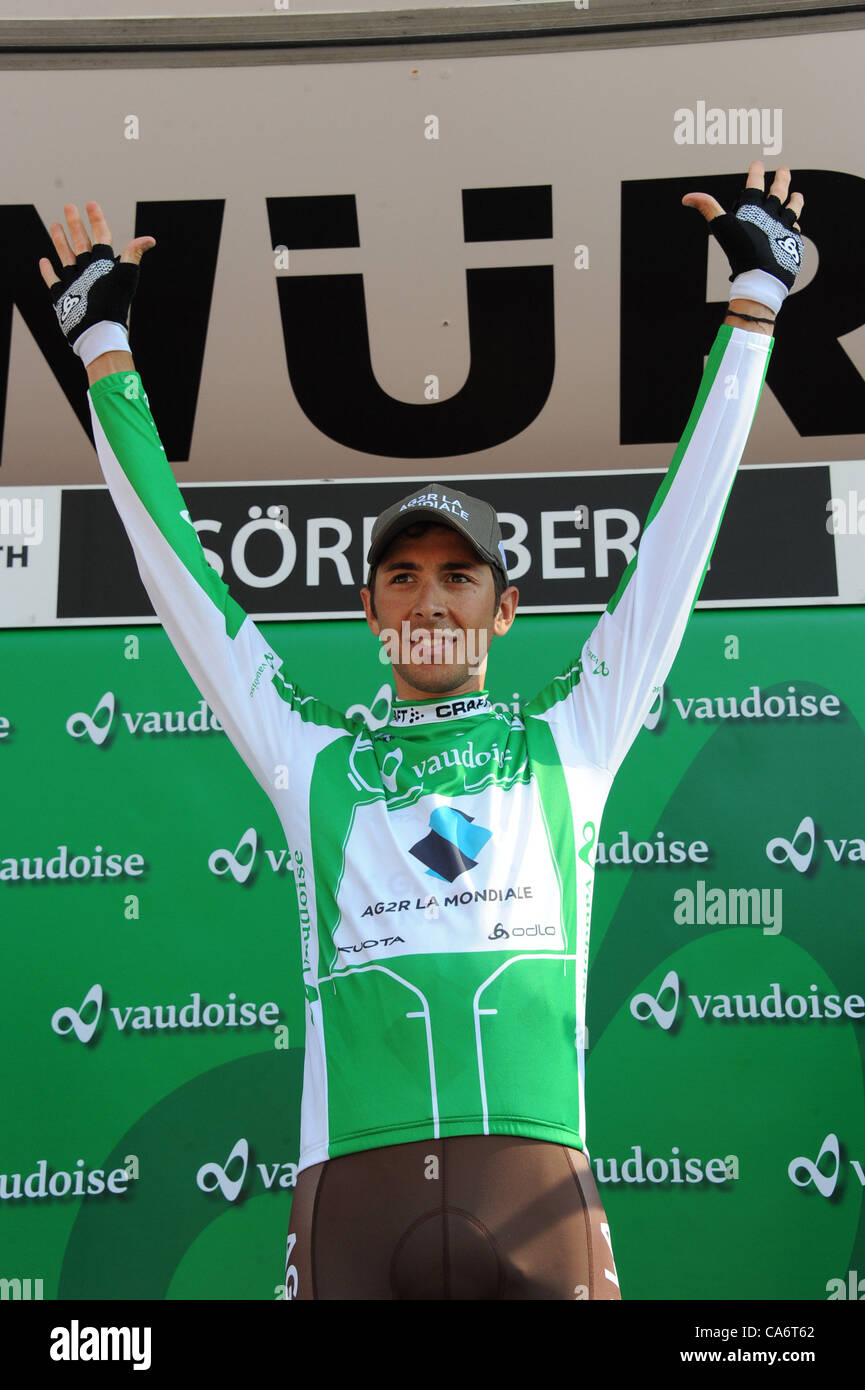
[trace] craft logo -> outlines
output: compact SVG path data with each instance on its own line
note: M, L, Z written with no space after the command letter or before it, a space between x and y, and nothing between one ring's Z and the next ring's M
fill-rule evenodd
M261 1183L266 1190L295 1188L297 1176L297 1164L289 1162L263 1163L254 1164L250 1173L250 1147L246 1138L240 1138L232 1148L224 1165L216 1162L205 1163L197 1171L196 1184L201 1191L210 1194L219 1192L226 1201L234 1203L242 1192L249 1172L250 1182Z
M103 1013L112 1019L117 1031L187 1030L204 1028L276 1026L281 1014L279 1006L273 1001L258 1005L250 1000L237 1004L235 991L229 992L227 1004L203 1003L201 993L192 992L188 1002L179 1007L174 1004L136 1005L122 1007L112 1006L103 1011L104 997L102 986L97 983L91 987L78 1009L65 1005L57 1009L51 1019L51 1027L60 1037L72 1034L85 1046L92 1041Z
M766 855L775 865L782 865L789 862L800 874L807 874L815 858L817 839L815 822L812 816L804 816L790 840L778 835L766 844ZM835 863L856 863L865 864L865 838L843 838L835 839L827 837L822 841Z
M452 884L456 878L475 867L478 861L476 857L492 837L492 831L474 823L474 818L453 807L439 806L430 814L430 833L410 848L409 852L427 867L427 874Z
M756 993L721 993L687 994L684 998L701 1021L717 1020L791 1021L810 1020L833 1021L862 1020L865 1015L865 997L855 994L843 997L839 994L821 992L815 984L811 984L808 995L784 991L779 982L773 982L759 999ZM676 970L670 970L665 976L656 995L642 991L632 997L630 1004L630 1013L639 1022L654 1021L663 1031L671 1031L679 1016L680 1005L683 1001L683 984Z
M133 713L119 710L121 723L134 736L141 734L152 735L221 732L223 727L203 698L193 713L181 711L140 711ZM115 725L116 699L113 691L107 691L102 696L91 715L78 710L66 720L66 731L72 737L78 739L87 736L97 747L104 744Z
M243 834L233 851L223 847L213 850L208 859L208 869L216 876L230 875L236 883L245 884L251 877L256 863L258 851L258 836L254 827L249 827ZM291 860L287 847L277 851L264 849L265 859L274 873L292 872Z

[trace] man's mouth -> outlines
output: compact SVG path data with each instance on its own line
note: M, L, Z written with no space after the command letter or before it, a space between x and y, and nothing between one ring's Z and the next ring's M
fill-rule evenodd
M411 664L425 664L439 662L452 658L455 646L458 640L458 634L450 629L436 628L438 629L417 629L411 634L410 651Z

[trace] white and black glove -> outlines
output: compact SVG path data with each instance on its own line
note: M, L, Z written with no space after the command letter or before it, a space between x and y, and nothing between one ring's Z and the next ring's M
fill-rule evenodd
M60 267L60 280L50 289L59 325L73 349L86 365L99 353L93 350L97 345L100 353L113 348L128 351L127 326L131 302L137 287L140 271L139 265L114 258L112 246L97 243L91 250L78 254L74 265ZM92 332L99 324L102 331L98 334ZM120 331L112 331L114 325L119 325Z
M732 287L730 298L751 299L768 305L777 313L790 290L801 267L803 242L800 233L793 229L797 219L794 209L782 206L778 197L753 188L744 188L731 210L709 221L709 230L716 238L730 261Z

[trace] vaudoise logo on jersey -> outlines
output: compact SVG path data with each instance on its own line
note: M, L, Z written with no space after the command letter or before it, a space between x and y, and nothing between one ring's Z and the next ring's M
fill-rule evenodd
M455 879L477 865L477 856L492 837L492 831L475 823L475 818L453 807L439 806L432 811L429 821L430 833L410 847L409 853L426 865L428 874L441 880L453 883Z
M196 1184L200 1190L208 1194L219 1191L226 1201L234 1203L244 1188L248 1172L251 1182L256 1175L265 1189L272 1190L275 1186L284 1189L295 1187L297 1176L297 1164L291 1162L255 1163L250 1173L250 1146L248 1140L242 1137L233 1146L225 1163L207 1162L200 1167L196 1174Z

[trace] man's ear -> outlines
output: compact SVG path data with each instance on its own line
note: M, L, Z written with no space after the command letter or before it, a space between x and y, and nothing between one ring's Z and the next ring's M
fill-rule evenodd
M504 635L510 628L514 620L519 597L519 590L514 586L510 586L503 591L499 602L499 606L495 617L493 630L496 635Z
M381 630L379 622L372 609L372 594L368 587L362 587L360 594L363 604L367 623L374 635L378 636Z

